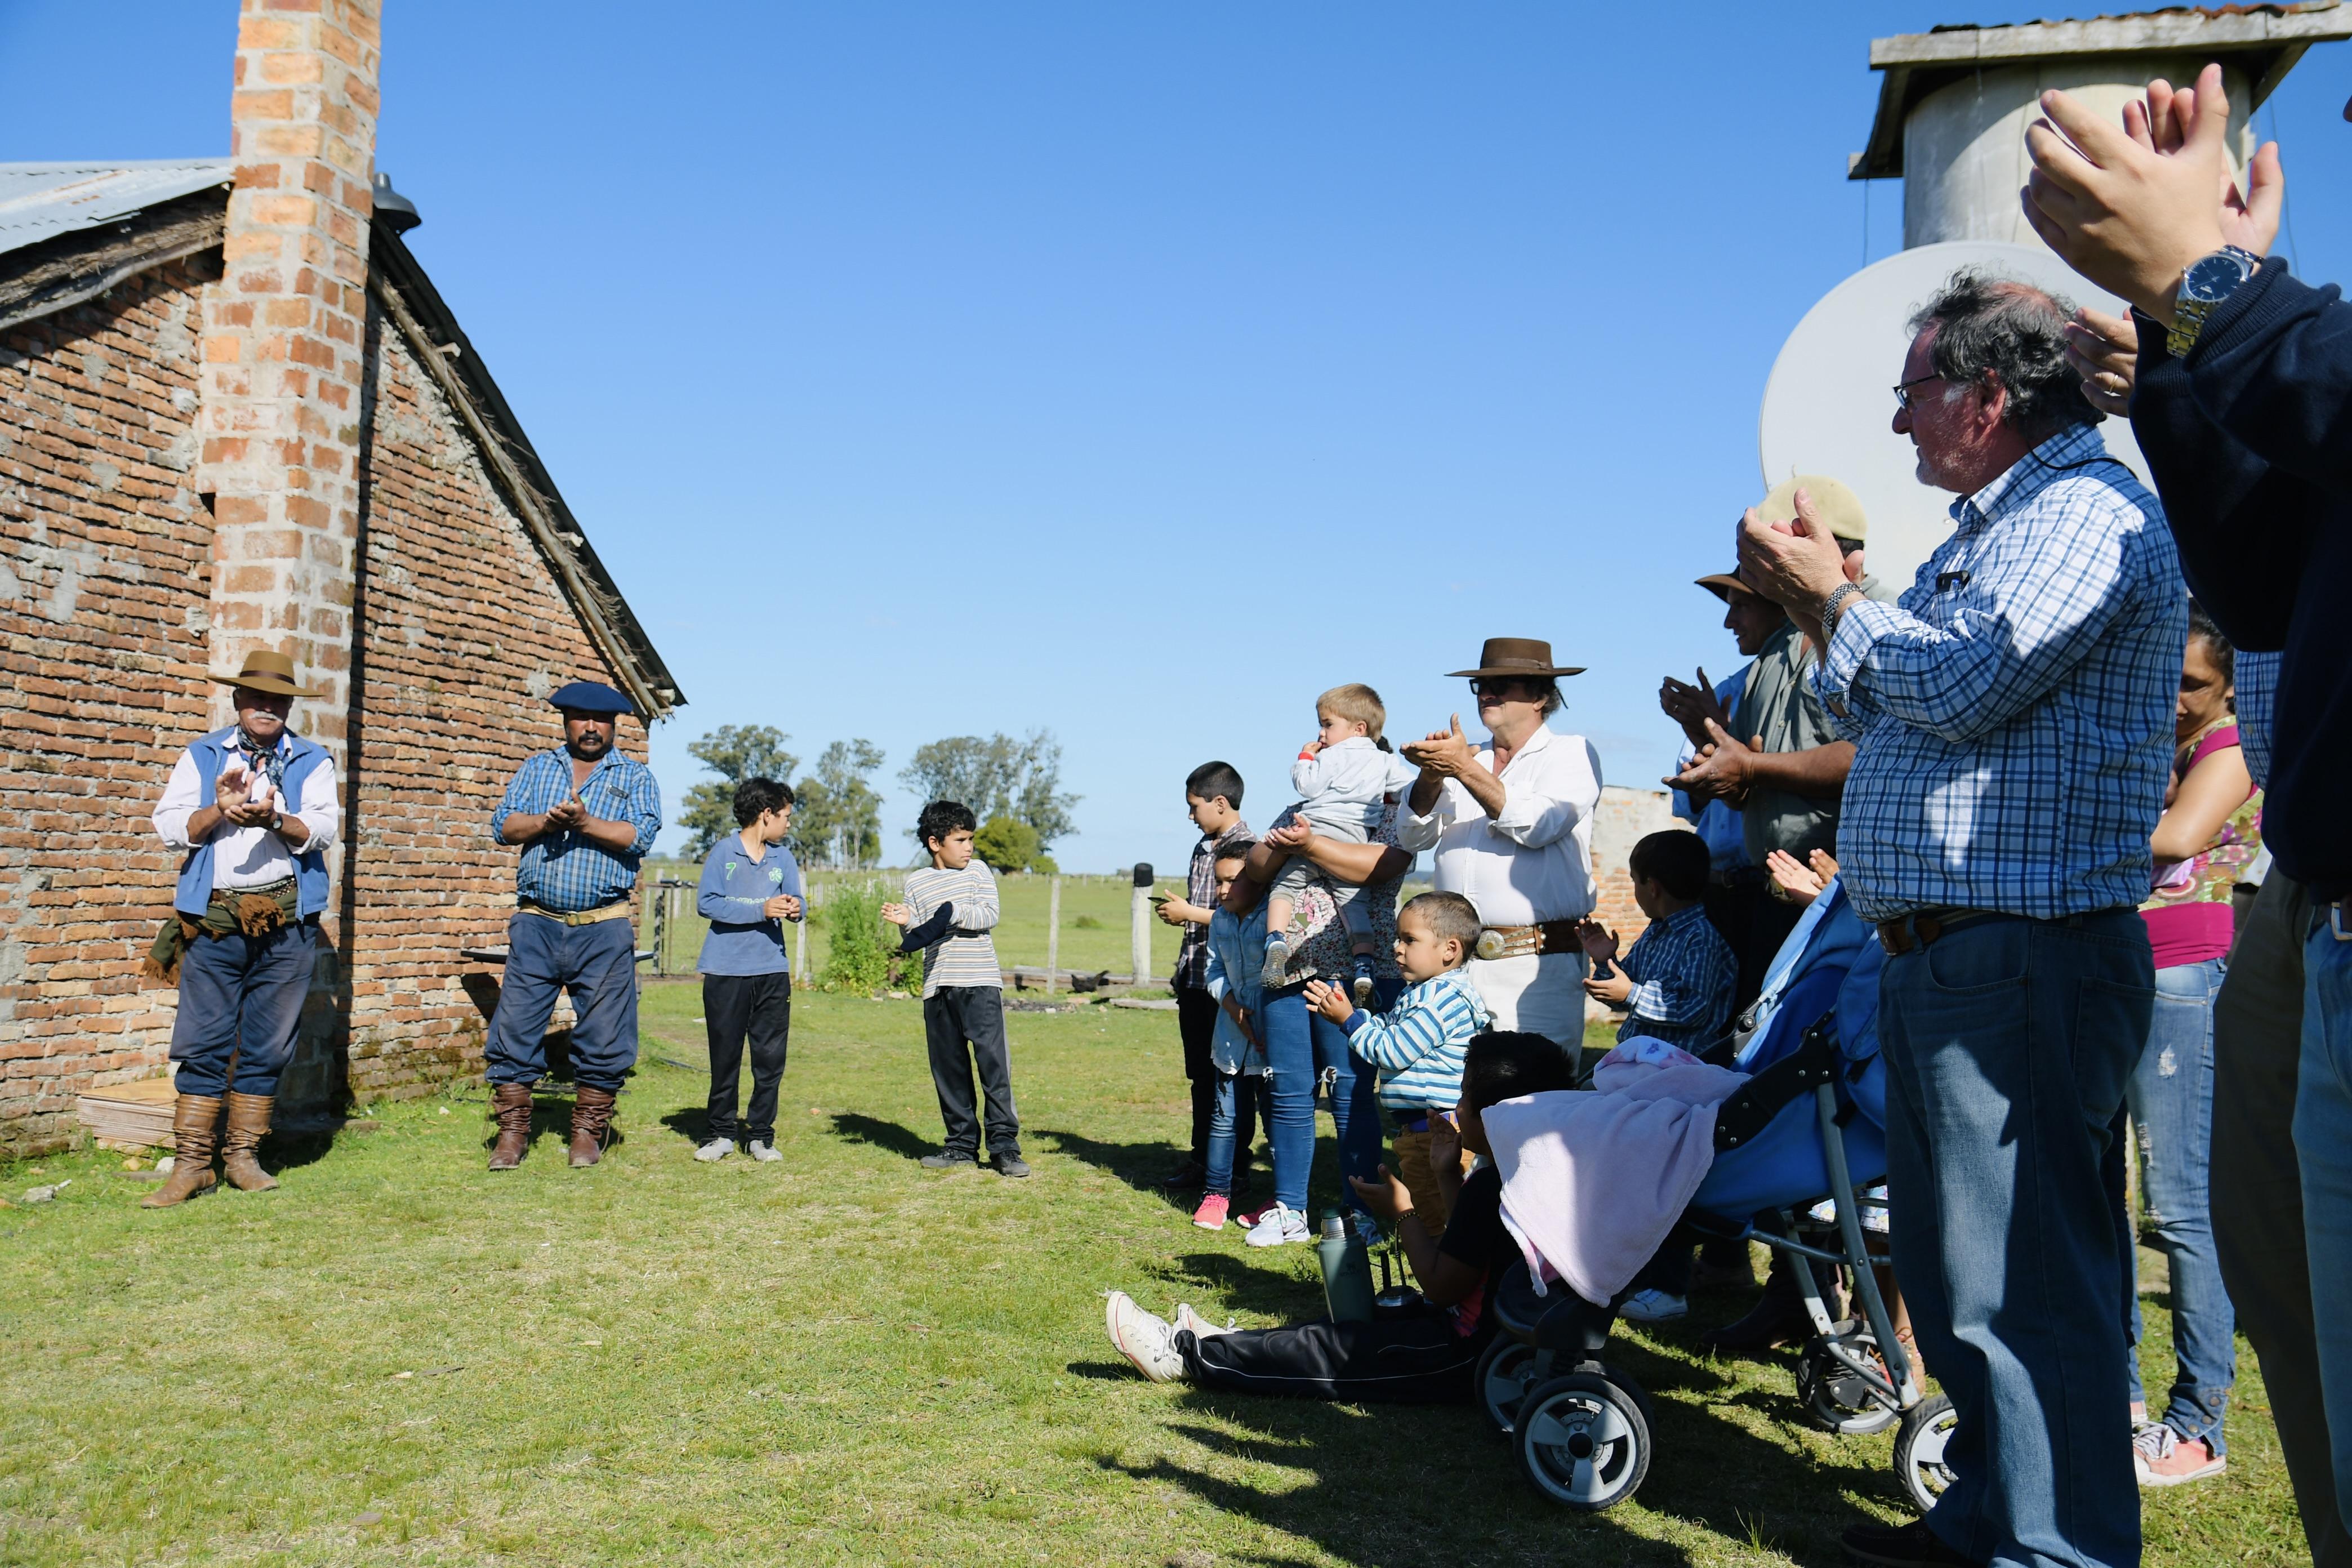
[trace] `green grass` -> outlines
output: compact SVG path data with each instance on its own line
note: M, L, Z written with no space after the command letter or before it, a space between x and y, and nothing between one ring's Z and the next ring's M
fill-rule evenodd
M1324 1407L1146 1384L1106 1343L1098 1291L1120 1286L1161 1310L1177 1300L1258 1326L1315 1313L1320 1300L1308 1248L1250 1253L1236 1232L1201 1233L1151 1191L1184 1116L1178 1050L1168 1014L1100 1009L1011 1019L1032 1182L920 1173L910 1162L939 1135L913 1003L803 997L779 1131L781 1166L692 1163L704 1076L658 1064L702 1058L696 986L648 987L644 1067L622 1103L623 1141L596 1171L570 1172L549 1134L517 1174L488 1176L479 1092L383 1107L374 1132L283 1152L282 1189L143 1213L117 1157L80 1153L0 1170L0 1192L72 1178L57 1202L0 1211L0 1563L971 1563L1370 1565L1834 1563L1836 1531L1862 1515L1898 1518L1885 1436L1834 1440L1802 1423L1788 1364L1714 1361L1693 1351L1696 1327L1739 1310L1738 1299L1702 1296L1689 1328L1621 1331L1611 1357L1651 1390L1660 1414L1656 1461L1638 1499L1601 1518L1573 1518L1538 1501L1470 1410ZM2299 1539L2252 1358L2242 1351L2228 1478L2147 1498L2150 1564L2298 1562ZM2150 1310L2150 1382L2161 1385L2165 1317Z

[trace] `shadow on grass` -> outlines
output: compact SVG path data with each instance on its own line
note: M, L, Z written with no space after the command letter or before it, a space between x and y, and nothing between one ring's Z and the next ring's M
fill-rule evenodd
M919 1159L937 1151L939 1142L898 1123L855 1112L833 1112L830 1117L833 1134L847 1142L867 1144L911 1160Z
M1752 1408L1787 1423L1802 1418L1795 1402L1708 1366L1619 1338L1609 1348L1608 1363L1648 1390L1675 1392L1654 1403L1651 1471L1636 1500L1616 1514L1579 1515L1542 1500L1523 1479L1513 1450L1465 1407L1320 1405L1193 1388L1181 1394L1177 1409L1223 1423L1172 1418L1164 1429L1224 1459L1279 1467L1298 1482L1274 1491L1235 1476L1230 1464L1191 1464L1178 1452L1141 1461L1098 1454L1101 1468L1183 1489L1216 1508L1311 1541L1335 1559L1366 1568L1408 1568L1521 1555L1532 1536L1550 1542L1558 1559L1686 1568L1693 1559L1681 1546L1643 1538L1622 1522L1647 1512L1708 1531L1737 1551L1764 1549L1803 1565L1843 1563L1839 1531L1864 1519L1851 1499L1899 1504L1897 1484L1884 1462L1884 1443L1857 1438L1815 1446L1779 1439L1726 1418L1721 1407ZM1135 1375L1124 1363L1083 1363L1069 1371L1093 1378ZM1236 1260L1204 1255L1180 1260L1220 1277ZM1243 1264L1236 1288L1252 1287Z
M1319 1289L1297 1274L1264 1267L1244 1256L1222 1252L1198 1251L1171 1258L1151 1271L1172 1289L1175 1299L1222 1303L1223 1309L1290 1321L1322 1315L1325 1307Z

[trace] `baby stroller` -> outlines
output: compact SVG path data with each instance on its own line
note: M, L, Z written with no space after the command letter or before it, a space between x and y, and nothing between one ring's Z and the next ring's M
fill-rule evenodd
M1873 1271L1862 1211L1885 1205L1864 1192L1885 1173L1885 1083L1874 1029L1880 954L1832 882L1777 958L1735 1064L1752 1078L1719 1108L1715 1132L1716 1160L1683 1220L1701 1236L1759 1241L1788 1256L1815 1332L1800 1357L1797 1389L1815 1421L1835 1433L1874 1433L1899 1424L1893 1462L1908 1495L1925 1511L1952 1479L1942 1459L1955 1424L1948 1399L1923 1395L1905 1354L1882 1355L1895 1334ZM1583 1300L1557 1284L1538 1297L1523 1262L1504 1278L1492 1306L1499 1331L1475 1370L1476 1398L1494 1429L1512 1438L1520 1468L1541 1494L1569 1508L1597 1512L1632 1497L1649 1469L1654 1420L1649 1398L1629 1375L1601 1362L1616 1308ZM1851 1269L1857 1317L1831 1319L1818 1269ZM1811 1218L1825 1194L1831 1217Z

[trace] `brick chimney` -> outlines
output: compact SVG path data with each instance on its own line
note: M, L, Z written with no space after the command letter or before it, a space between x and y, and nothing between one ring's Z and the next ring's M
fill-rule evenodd
M295 726L344 761L358 518L361 402L374 134L378 106L381 0L242 0L231 119L235 182L227 205L223 278L206 289L201 390L202 489L211 493L215 524L208 646L214 669L234 669L257 647L290 654L305 684L323 695L297 705Z

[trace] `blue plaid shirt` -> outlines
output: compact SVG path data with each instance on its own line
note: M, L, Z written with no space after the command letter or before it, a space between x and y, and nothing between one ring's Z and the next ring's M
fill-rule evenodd
M1858 753L1844 788L1839 847L1842 877L1862 918L1874 922L1932 907L1979 908L2039 919L2138 905L2151 883L2150 837L2159 816L2174 745L2174 708L2187 626L2186 589L2158 500L2105 453L2095 426L2076 426L2045 442L1988 486L1951 505L1958 529L1931 556L1895 605L1849 597L1838 616L1815 689Z
M520 900L569 914L600 908L633 895L642 858L651 847L662 826L660 791L650 769L614 750L603 756L578 793L590 816L635 823L638 832L626 851L614 854L573 830L545 834L522 847L516 887ZM562 747L528 756L514 776L492 818L492 836L499 838L511 814L540 815L551 810L572 794L572 758Z
M1661 1039L1697 1055L1725 1037L1731 1015L1738 967L1732 950L1708 920L1702 905L1695 904L1652 922L1615 963L1634 984L1622 1005L1630 1012L1618 1031L1621 1041L1641 1036Z

